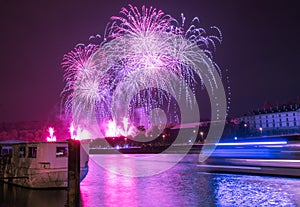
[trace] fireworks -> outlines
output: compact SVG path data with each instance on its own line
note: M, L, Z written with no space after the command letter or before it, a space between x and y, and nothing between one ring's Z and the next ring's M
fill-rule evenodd
M141 10L129 4L129 9L121 8L121 15L111 17L112 21L102 43L98 45L90 44L86 46L80 45L64 56L62 65L65 70L64 78L66 85L62 93L65 112L71 115L75 125L79 126L82 120L96 117L100 123L109 121L107 135L113 136L112 131L117 131L118 125L127 126L122 133L128 135L132 130L128 124L135 107L144 107L147 113L156 108L166 106L170 110L171 96L179 100L184 93L186 105L191 105L195 101L196 83L195 76L200 77L201 83L207 86L211 96L215 96L215 91L220 87L213 71L216 66L212 59L212 54L217 42L221 42L222 36L218 28L212 27L217 33L216 35L206 35L206 31L202 28L197 26L199 22L197 18L192 21L192 25L185 29L185 19L182 14L182 25L176 19L153 7L147 8L143 6ZM192 96L188 91L192 90Z
M48 129L49 133L49 137L47 137L47 142L55 142L56 140L56 136L54 136L54 128L50 127Z
M74 50L66 54L63 59L62 66L65 70L64 79L66 83L65 87L62 93L64 106L66 114L71 115L75 123L78 123L79 120L84 117L91 117L97 103L100 103L106 100L106 87L107 85L105 79L97 73L97 71L93 70L93 66L89 64L88 59L99 49L99 45L95 45L89 44L88 46L80 45L76 46Z
M125 136L123 137L132 136L134 133L134 129L132 125L129 122L128 118L123 118L122 123L123 121L123 123L122 127L117 125L115 121L110 120L109 122L108 120L108 128L106 132L105 131L105 135L106 137L110 137Z

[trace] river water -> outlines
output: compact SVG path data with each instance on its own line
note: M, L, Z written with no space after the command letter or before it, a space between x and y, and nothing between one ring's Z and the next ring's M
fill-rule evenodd
M85 207L122 207L120 206L141 207L164 206L168 207L186 206L190 207L195 206L222 206L226 207L243 206L300 206L300 179L279 177L246 175L236 174L218 174L201 172L197 163L197 155L188 155L181 161L166 171L147 177L130 177L116 174L111 172L111 169L118 169L123 163L118 162L118 157L123 155L92 155L89 162L90 170L87 176L81 183L81 205ZM0 183L0 207L54 207L64 206L66 202L66 190L32 190ZM154 169L158 166L168 166L172 162L163 158L143 161L143 167L150 169ZM129 171L134 173L138 166L135 159L132 160L130 156L142 156L140 155L130 155L126 160L126 164L125 168ZM104 161L110 164L104 166L99 164L99 160ZM171 158L177 155L166 155Z

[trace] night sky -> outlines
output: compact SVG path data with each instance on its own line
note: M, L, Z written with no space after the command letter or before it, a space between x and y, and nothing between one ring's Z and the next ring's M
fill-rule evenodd
M300 72L298 64L300 59L300 46L299 42L300 32L300 7L296 1L273 1L269 0L257 1L227 1L192 1L186 0L170 1L123 1L119 0L101 1L66 1L28 1L0 0L0 7L0 69L0 122L45 120L50 119L59 112L60 102L60 93L64 86L63 77L63 71L60 66L63 55L73 49L77 43L88 43L89 36L103 33L106 25L112 15L118 15L121 8L129 3L139 6L143 5L156 7L180 20L180 14L184 13L188 24L194 16L200 17L201 25L209 31L209 27L214 25L220 28L224 37L222 44L217 47L214 61L221 67L223 71L228 70L232 95L232 104L229 112L229 116L239 116L250 110L260 108L265 100L272 102L281 102L300 95Z

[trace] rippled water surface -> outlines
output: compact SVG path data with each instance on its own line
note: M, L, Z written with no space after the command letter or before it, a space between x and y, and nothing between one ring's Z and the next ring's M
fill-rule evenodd
M82 206L87 207L108 206L129 206L133 207L142 206L146 207L155 206L226 206L230 207L237 206L300 206L300 179L292 178L230 174L215 174L200 172L197 162L197 155L189 155L173 167L166 171L149 177L128 177L112 173L116 171L116 169L123 168L132 174L136 171L148 171L165 165L169 166L171 162L175 162L174 155L163 155L146 161L133 159L129 156L147 156L145 155L129 155L124 162L120 162L119 155L92 155L90 162L90 170L88 175L81 184L81 194ZM62 190L31 190L0 183L0 207L17 206L31 207L64 206L66 199L66 191ZM100 161L101 166L94 161ZM103 163L109 163L104 166ZM169 156L170 160L165 157Z

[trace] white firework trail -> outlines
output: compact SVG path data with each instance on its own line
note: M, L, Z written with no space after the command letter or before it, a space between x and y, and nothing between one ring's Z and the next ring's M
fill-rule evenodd
M182 94L187 94L185 98L188 105L195 101L195 97L183 92L191 89L195 95L196 79L198 75L203 85L203 80L207 80L206 88L213 93L215 89L219 87L213 72L214 67L219 68L213 60L212 54L216 47L216 43L222 42L222 34L216 26L211 28L217 31L217 35L206 35L206 31L202 28L197 26L199 22L196 17L185 31L185 19L183 15L181 26L176 19L153 7L148 8L143 6L141 10L129 4L129 8L122 8L119 16L111 17L112 22L108 28L103 41L100 45L79 46L64 56L62 65L65 70L64 78L66 85L62 93L65 111L72 116L73 122L78 124L81 118L92 116L96 115L101 122L115 116L111 114L119 112L114 110L113 100L118 100L118 104L122 106L122 97L126 93L126 98L135 100L125 100L125 102L137 103L144 106L150 110L164 104L165 100L170 100L170 94L177 94L179 99ZM179 92L174 81L178 79L182 80ZM129 105L124 110L132 111L133 104ZM150 97L155 93L157 97ZM150 101L154 98L159 101Z

